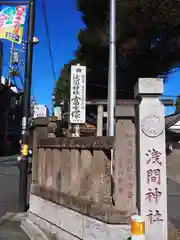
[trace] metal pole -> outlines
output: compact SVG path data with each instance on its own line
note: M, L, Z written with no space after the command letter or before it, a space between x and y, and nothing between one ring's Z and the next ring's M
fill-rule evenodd
M30 113L30 98L31 90L32 72L33 50L33 40L34 32L35 10L35 0L29 0L29 6L28 27L28 37L26 59L25 71L24 80L24 89L23 106L23 110L22 131L22 135L23 153L23 157L20 161L19 163L20 167L20 177L19 196L19 208L20 212L24 212L27 211L27 192L28 170L28 121Z
M114 136L115 132L115 128L114 124L115 118L115 110L116 90L116 0L110 0L110 33L109 52L109 63L108 90L108 136Z
M0 1L0 5L27 5L28 2L26 1Z

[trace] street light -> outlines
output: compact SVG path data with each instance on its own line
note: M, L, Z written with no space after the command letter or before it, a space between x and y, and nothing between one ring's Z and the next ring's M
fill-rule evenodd
M35 45L39 43L39 39L38 38L34 36L33 39L33 44L35 44Z
M19 50L19 52L25 52L26 48L26 43L27 45L28 41L24 41L23 39L22 44L22 49L24 50ZM39 44L39 40L35 35L32 40L32 44L35 45Z

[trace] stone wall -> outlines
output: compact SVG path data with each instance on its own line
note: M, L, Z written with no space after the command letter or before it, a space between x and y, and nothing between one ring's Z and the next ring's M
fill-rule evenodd
M31 234L31 226L36 227L38 237L40 233L47 239L51 238L56 239L78 238L85 239L97 239L101 238L110 239L125 239L130 235L129 230L130 215L137 213L136 202L136 157L134 114L134 103L127 108L131 110L131 117L126 116L127 112L123 111L117 119L116 128L116 137L72 137L62 138L50 137L50 131L48 126L48 122L42 119L37 120L33 127L33 166L32 181L30 199L30 207L27 219L23 223L23 228ZM77 231L77 223L80 230Z
M108 240L123 240L127 239L130 234L130 230L128 224L108 224L90 217L88 217L82 214L52 202L31 194L30 201L30 208L28 216L26 219L22 221L22 227L31 239L41 239L74 240L78 239L91 240L99 239Z

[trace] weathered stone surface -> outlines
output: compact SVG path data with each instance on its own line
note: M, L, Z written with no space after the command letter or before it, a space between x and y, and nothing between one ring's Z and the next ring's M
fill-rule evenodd
M119 119L116 124L116 135L115 148L114 171L114 191L113 198L114 196L115 205L118 210L128 211L130 216L131 215L136 213L137 194L136 196L136 156L135 133L135 128L134 124L131 120Z
M78 137L56 138L43 138L39 139L37 147L40 148L49 148L68 149L87 149L106 150L111 149L113 148L114 138L115 137L95 137L91 136L93 137Z
M95 204L88 200L81 197L74 196L52 189L47 189L41 186L35 185L33 184L31 187L31 193L45 200L50 201L53 203L55 203L73 210L85 215L89 216L104 222L107 223L120 224L128 224L129 222L129 218L128 213L124 211L119 211L117 210L112 206Z
M83 215L67 208L60 206L36 196L31 194L30 199L30 204L29 215L26 221L29 221L43 230L49 237L49 239L54 239L59 240L63 239L72 240L80 239L89 240L100 240L98 239L107 240L111 239L116 240L125 240L130 234L130 227L125 224L121 224L111 225Z
M157 237L162 240L167 240L167 187L166 164L165 132L164 106L162 104L159 99L160 96L163 91L163 79L139 79L138 84L138 93L142 100L137 108L137 117L136 121L137 135L137 156L139 183L139 208L141 216L145 219L146 236L147 240L155 240Z

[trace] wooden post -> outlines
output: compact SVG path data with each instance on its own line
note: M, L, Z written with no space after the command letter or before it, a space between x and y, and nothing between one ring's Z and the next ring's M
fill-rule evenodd
M80 125L76 124L78 125L75 125L75 137L80 137Z
M97 136L103 136L103 105L98 105L97 110Z

